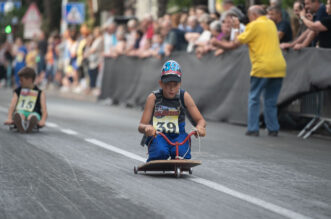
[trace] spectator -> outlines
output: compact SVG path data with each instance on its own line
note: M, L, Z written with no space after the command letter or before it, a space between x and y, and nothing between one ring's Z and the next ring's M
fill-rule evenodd
M115 58L121 55L124 55L126 50L126 44L125 33L124 26L119 26L117 31L116 33L117 43L113 50L111 51L110 56L114 58Z
M17 38L15 42L14 48L13 51L13 57L15 57L14 64L14 69L15 83L17 87L21 85L20 84L18 73L22 68L26 66L25 57L26 59L27 50L21 38Z
M237 28L233 28L234 20L239 18L236 14L231 11L227 11L225 15L225 19L223 21L224 25L224 29L226 32L229 28L230 32L230 36L229 40L232 41L234 40L237 33L241 33L244 32L245 28L245 26L244 24L240 22L238 30ZM228 36L228 33L226 33L226 36Z
M327 17L326 8L324 4L319 1L321 0L305 0L305 9L312 14L313 14L313 19L311 20L315 21L313 22L320 21L324 18ZM309 29L308 28L300 38L296 41L294 46L292 47L296 50L299 50L305 47L312 46L316 46L317 39L314 38L317 36L317 33Z
M88 70L90 81L89 88L86 93L88 93L96 88L96 83L99 72L99 68L102 60L103 42L103 38L102 35L101 30L99 27L95 27L93 31L93 35L92 42L88 44L85 52L84 55L88 60ZM96 94L96 92L93 93Z
M65 47L63 53L64 51L64 76L62 80L63 88L62 86L62 91L68 91L72 86L75 88L74 92L80 92L80 88L78 88L79 81L77 69L77 50L78 46L77 37L77 31L74 29L69 30L65 35Z
M112 49L116 46L117 42L116 33L117 28L117 24L112 20L106 24L106 30L103 37L104 37L104 56L109 56Z
M200 48L199 51L200 49L204 50L203 48L207 46L212 35L210 30L209 26L212 20L208 14L205 14L201 16L200 19L201 26L202 26L204 30L195 42L193 42L194 47L196 48ZM187 51L190 52L189 50L190 48L189 48L190 44L188 45L188 49ZM195 54L199 57L199 52Z
M37 62L38 51L37 46L34 41L30 41L28 44L28 51L26 57L26 66L32 68L35 72L37 69Z
M46 73L45 78L48 84L54 80L54 59L53 46L54 46L52 41L49 42L47 52L45 57L46 63Z
M199 5L197 6L196 6L195 10L195 14L198 20L199 18L200 20L200 17L204 14L209 14L209 11L207 6L205 5Z
M189 16L188 19L188 25L187 32L190 33L199 33L199 34L203 32L203 28L200 25L198 21L198 18L195 16Z
M305 12L303 9L300 13L300 16L305 25L311 30L318 34L319 43L319 47L324 48L331 48L331 0L328 0L327 3L326 7L326 11L328 15L327 17L323 18L319 21L313 22L306 18L305 16Z
M142 22L141 23L141 29L143 33L143 35L139 43L139 48L144 49L142 48L149 49L148 44L150 47L150 42L151 42L154 30L153 27L153 17L150 15L145 15L145 16Z
M217 56L221 54L226 50L228 49L232 49L233 43L232 43L238 34L244 31L245 30L245 26L244 25L240 23L239 19L235 15L230 12L227 12L227 14L225 18L222 23L222 35L221 40L214 38L211 41L211 43L214 47L219 48L215 51L215 55ZM239 22L236 25L235 22Z
M289 22L285 20L282 19L282 15L281 8L280 8L276 6L272 6L267 9L268 13L268 17L275 22L278 32L279 39L281 43L285 42L289 42L292 41L292 30Z
M178 28L180 30L184 32L188 32L190 29L188 25L188 14L186 13L182 13L180 17Z
M248 11L248 15L250 22L247 26L244 33L240 34L235 41L231 42L232 45L227 48L236 48L242 44L248 44L252 66L250 82L250 90L248 104L248 125L246 135L251 136L259 136L259 123L260 97L263 92L264 104L264 116L269 136L278 136L279 126L277 115L277 100L281 88L283 77L285 77L286 71L286 63L279 46L279 41L276 27L274 23L265 16L264 17L265 12L263 8L255 5L250 7ZM240 21L236 20L235 25L238 29Z
M42 79L45 74L46 65L45 62L45 57L47 50L48 44L47 39L44 32L40 32L40 33L38 36L38 45L37 47L39 52L38 56L37 65L37 74L39 75ZM38 82L38 79L37 80Z
M188 30L185 34L184 36L186 41L188 42L188 45L187 52L192 52L193 50L194 42L198 39L200 35L203 31L204 30L199 23L197 17L195 16L190 16L188 19Z
M130 19L127 24L128 32L127 36L126 37L126 52L128 53L133 50L135 49L136 39L138 24L136 19Z
M224 12L222 13L221 17L221 21L222 23L226 16L227 11L228 12L231 12L237 16L242 23L245 19L245 16L240 9L237 8L234 4L233 0L224 0L222 3Z
M161 33L164 38L164 52L166 56L168 56L174 51L178 51L183 50L185 49L187 44L184 38L184 33L179 30L175 28L173 28L171 22L168 20L164 20L161 27Z
M283 8L282 7L282 0L270 0L269 3L270 3L270 7L276 7L280 8L281 12L282 20L287 22L290 23L290 17L287 11Z
M77 62L78 72L79 78L84 78L86 81L86 79L88 76L88 70L87 66L85 66L83 61L84 59L84 50L86 49L86 45L87 37L89 36L90 32L90 31L86 24L83 24L80 28L80 36L78 40L77 55ZM86 62L85 64L86 65Z
M203 46L201 46L196 49L196 54L198 58L201 58L202 56L210 51L215 51L215 56L219 55L224 52L223 51L222 49L219 49L211 44L212 40L209 40L207 44ZM210 25L210 30L212 37L212 39L219 40L219 41L222 40L223 35L222 33L221 24L219 20L214 20Z
M293 9L295 16L295 17L298 21L299 25L298 24L298 28L296 32L295 37L296 38L302 34L307 28L305 24L304 24L300 18L300 10L301 12L304 8L304 5L300 2L302 1L296 0L298 1L295 1L293 5Z
M220 20L220 14L216 11L211 13L210 12L210 16L213 21L218 20Z

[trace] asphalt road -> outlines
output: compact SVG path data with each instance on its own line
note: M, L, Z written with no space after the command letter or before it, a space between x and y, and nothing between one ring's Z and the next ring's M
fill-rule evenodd
M281 132L279 137L269 137L263 129L259 138L244 136L245 127L221 123L208 122L207 136L201 140L200 153L197 139L193 139L193 159L202 160L202 165L193 169L193 175L184 174L179 180L171 174L133 174L133 166L141 164L147 158L146 149L139 145L141 137L137 130L142 111L135 109L129 109L119 106L107 106L97 103L67 99L48 95L47 101L49 113L48 125L38 133L20 134L9 130L7 126L0 125L0 219L13 218L119 218L331 218L331 142L329 138L313 137L306 140L297 139L296 133ZM0 122L4 122L7 116L6 112L11 98L11 91L0 89Z

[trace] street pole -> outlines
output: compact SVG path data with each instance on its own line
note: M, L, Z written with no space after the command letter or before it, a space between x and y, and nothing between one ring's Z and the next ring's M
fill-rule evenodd
M215 6L216 0L208 0L208 8L210 13L214 13L216 11L216 7Z
M68 25L65 18L66 8L66 6L68 2L68 0L62 0L62 8L61 6L62 11L61 16L62 14L61 21L61 31L60 31L62 35L66 30Z

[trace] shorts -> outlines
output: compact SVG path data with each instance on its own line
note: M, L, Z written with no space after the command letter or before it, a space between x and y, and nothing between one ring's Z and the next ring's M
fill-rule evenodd
M161 135L157 135L156 138L151 139L149 137L147 141L151 141L148 147L148 152L149 156L147 162L153 160L167 160L170 156L172 160L176 158L176 146L173 146L169 144L168 143ZM180 142L184 141L188 134L186 133L184 129L185 125L185 122L184 124L180 124L180 134L165 134L169 139L172 142ZM191 159L191 155L190 140L187 141L187 142L182 145L178 146L179 152L179 156L184 158L185 159Z
M39 113L35 112L31 112L23 110L19 110L16 112L25 116L25 118L27 118L31 115L35 115L37 118L39 122L41 119L41 117Z

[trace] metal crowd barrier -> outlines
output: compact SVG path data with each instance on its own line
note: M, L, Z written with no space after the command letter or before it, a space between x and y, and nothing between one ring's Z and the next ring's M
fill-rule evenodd
M297 114L302 117L311 118L311 119L307 124L300 132L297 137L303 137L301 138L306 139L318 129L322 126L331 134L331 129L329 125L331 121L331 89L327 90L309 93L299 98L294 101L288 106L287 111L290 111L292 113Z

